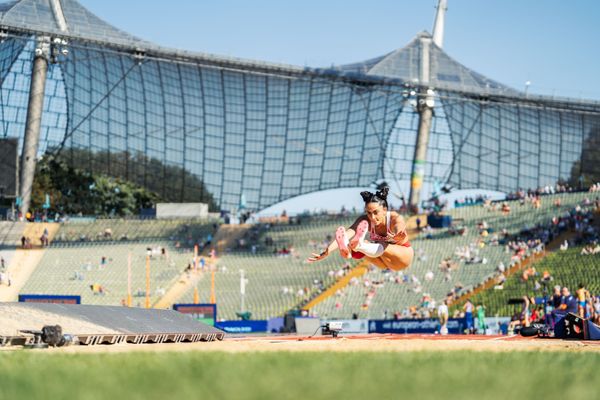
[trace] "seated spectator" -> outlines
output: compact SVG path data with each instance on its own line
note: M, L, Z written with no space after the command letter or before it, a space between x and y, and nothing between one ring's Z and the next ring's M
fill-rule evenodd
M548 272L550 271L545 270L543 273L542 278L542 282L543 282L547 283L552 281L553 279L552 275Z
M491 237L489 243L490 245L494 246L498 246L500 244L498 235L495 232Z
M505 273L500 273L496 278L496 284L494 288L494 289L501 290L505 288L503 286L506 281L506 276L503 274Z
M554 207L559 208L560 208L560 207L562 204L560 200L561 199L557 199L555 200L554 201Z
M564 251L568 250L569 246L569 243L566 239L560 246L560 250L563 251Z
M600 253L600 245L597 243L591 243L583 247L581 254L582 255L594 255Z
M553 327L557 319L562 318L569 313L578 314L578 303L576 298L572 295L567 287L563 287L561 290L560 304L551 312L551 322ZM553 295L553 299L555 298Z
M506 268L503 262L500 262L497 268L497 271L501 273L504 273L506 269Z
M423 229L423 231L425 234L425 238L428 239L433 239L433 230L430 225L426 225Z
M93 284L91 285L90 286L90 290L91 289L94 295L105 295L108 291L102 285L98 284Z
M432 281L434 277L434 273L431 271L427 271L424 277L425 280L428 281Z

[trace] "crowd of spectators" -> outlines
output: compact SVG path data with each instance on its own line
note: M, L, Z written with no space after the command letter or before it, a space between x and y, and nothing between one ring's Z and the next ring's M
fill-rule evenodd
M484 202L489 201L489 196L486 196L478 194L480 195L472 196L466 196L462 198L455 199L454 203L454 207L457 208L468 206L471 206L484 204Z
M452 272L458 269L462 263L476 263L487 264L487 259L481 255L481 250L486 246L504 246L506 253L510 255L510 267L518 263L530 255L542 253L548 244L559 235L567 231L574 233L567 242L571 246L584 246L580 254L589 255L600 254L600 233L594 222L593 210L600 210L600 199L591 200L587 198L563 215L557 215L550 221L532 226L525 226L516 234L511 234L505 229L494 230L485 220L479 221L476 227L479 235L476 240L467 245L457 247L453 257L447 257L440 261L439 268L446 282L452 281ZM530 205L534 211L541 207L541 195L570 192L574 189L566 185L558 185L554 187L546 187L534 190L516 192L508 197L512 200L518 199L521 205ZM538 291L543 285L548 285L553 278L546 270L541 274L536 271L534 267L529 267L522 270L521 277L522 281L533 280ZM506 214L510 213L510 206L507 202L493 203L488 199L480 198L485 208ZM496 269L496 289L502 289L505 281L507 267L501 261ZM469 232L467 227L458 223L450 227L447 232L452 235L465 235ZM457 282L447 298L455 298L461 295L464 288L461 283ZM420 306L416 305L411 307L417 311L414 315L428 315ZM417 249L415 256L416 261L424 260L428 257ZM402 317L412 316L412 313L401 312ZM589 191L600 190L600 184L594 187ZM559 199L555 206L561 206Z
M532 198L538 196L549 195L561 193L569 193L577 191L576 188L572 187L567 183L559 182L555 185L548 185L541 187L526 190L522 189L507 194L506 200L523 200L527 198Z
M599 182L592 185L589 190L590 193L595 193L600 192L600 182Z
M527 327L534 323L541 323L553 328L558 320L562 318L568 313L572 313L584 318L589 319L596 324L600 326L600 295L592 295L586 288L584 284L580 284L578 288L573 294L567 286L555 285L551 294L545 294L541 297L534 297L522 296L522 305L518 311L511 317L511 321L509 327L512 330L522 327Z
M32 239L28 236L24 235L22 235L20 240L22 249L31 249L34 247L34 243ZM43 247L47 247L50 245L49 232L45 227L42 234L39 238L39 245Z

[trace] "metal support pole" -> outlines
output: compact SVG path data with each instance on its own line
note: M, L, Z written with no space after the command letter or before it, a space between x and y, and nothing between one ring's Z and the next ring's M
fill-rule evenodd
M427 160L427 150L431 125L432 115L432 108L424 105L419 111L419 125L411 178L411 188L409 202L412 210L417 210L419 206L421 190L425 173L425 168Z
M216 304L215 284L215 271L213 268L211 271L211 283L210 302L212 304Z
M421 191L425 172L425 167L427 159L427 151L433 113L434 101L434 93L432 89L421 89L419 93L418 105L419 119L419 124L414 153L409 200L409 204L412 211L417 212L419 207ZM420 79L421 85L426 85L429 83L430 71L430 46L432 39L426 35L420 36L421 48L421 58Z
M436 13L433 30L433 42L440 48L444 47L443 46L445 22L445 14L447 10L447 0L439 0Z
M50 49L50 39L47 37L39 37L37 41L33 63L26 123L20 167L20 196L22 200L21 211L24 216L29 211L31 200L32 189L35 172L43 107Z
M246 285L244 270L240 270L240 275L241 273L240 280L240 285L241 303L240 312L244 313L245 309L245 303L244 299L245 295L245 283Z
M132 260L131 259L132 257L131 250L128 255L128 264L127 285L127 294L126 303L127 307L131 307L132 305L131 284L131 280L132 276L131 271L131 264Z
M145 308L151 308L150 293L150 256L146 256L146 283L145 304Z

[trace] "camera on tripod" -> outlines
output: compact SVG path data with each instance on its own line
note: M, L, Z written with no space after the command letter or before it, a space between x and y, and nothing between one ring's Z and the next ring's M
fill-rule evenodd
M63 334L62 327L59 325L48 325L39 330L20 330L20 332L33 335L34 337L33 342L28 345L29 348L37 348L58 347L67 346L75 343L77 339L75 336L68 334Z
M343 330L343 322L341 321L332 321L325 323L322 327L322 334L325 335L331 335L335 338L337 337L339 333Z

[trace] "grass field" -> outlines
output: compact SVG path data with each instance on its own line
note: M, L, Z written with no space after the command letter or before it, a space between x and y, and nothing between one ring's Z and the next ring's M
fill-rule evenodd
M597 378L600 367L600 354L569 352L418 352L392 353L357 352L347 353L303 352L246 353L202 352L177 353L54 354L43 351L0 352L0 399L112 399L298 399L563 399L567 398L592 399L598 396Z

